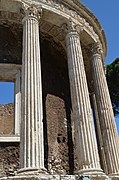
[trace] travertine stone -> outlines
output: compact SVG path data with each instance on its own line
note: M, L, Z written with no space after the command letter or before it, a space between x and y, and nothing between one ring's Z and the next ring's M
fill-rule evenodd
M16 76L15 91L15 120L16 118L15 125L15 134L19 136L20 136L20 128L21 114L21 72L22 71L18 70Z
M96 176L97 175L87 176L83 176L71 175L73 176L69 175L65 176L66 175L59 176L61 175L44 175L36 176L32 176L26 175L28 176L20 176L8 177L4 177L0 178L0 180L118 180L116 176L115 179L110 178L103 176L98 175Z
M39 25L38 10L34 7L28 7L25 12L25 16L23 20L23 46L22 67L22 113L21 132L21 136L20 157L20 162L21 168L19 172L23 172L31 174L35 174L37 172L41 173L44 168L44 154L43 133L43 120L42 99L42 93L41 72L40 52L39 35Z
M75 180L75 176L73 175L61 175L60 178L60 180Z
M106 78L104 72L101 56L101 46L100 48L99 44L93 44L92 47L92 66L93 76L94 86L97 104L98 111L100 123L102 137L106 160L107 162L108 174L113 175L119 175L119 140L117 131L114 119L114 117L111 102L107 85Z
M81 33L77 32L77 27L74 23L70 22L68 25L67 30L66 42L67 46L68 65L69 73L70 85L72 104L75 124L76 150L78 159L79 173L88 174L89 172L94 173L102 173L102 171L100 165L98 153L96 140L93 121L92 116L92 112L90 104L89 95L86 77L81 47L80 40L80 34Z
M100 175L102 176L98 175L91 175L90 177L89 175L89 180L108 180L109 178L108 177L104 175L105 176Z
M101 163L103 170L104 168L104 172L107 174L108 174L108 170L106 160L104 148L103 143L103 137L102 137L100 124L98 112L96 98L94 92L91 96L91 99L93 110L94 119L96 127L95 126L97 135L98 142L99 144L98 143L99 146L100 156L102 164Z

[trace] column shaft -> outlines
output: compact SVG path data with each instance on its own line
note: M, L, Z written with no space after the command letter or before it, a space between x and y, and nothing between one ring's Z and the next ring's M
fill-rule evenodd
M89 95L86 77L84 66L82 53L81 49L80 38L79 34L75 31L74 32L73 30L68 32L66 39L68 58L68 65L69 73L70 85L72 104L74 117L75 125L75 126L76 148L78 160L79 168L79 172L82 173L86 173L93 172L91 173L101 172L100 164L99 159L97 146L95 134L93 121L92 118L92 112L90 104Z
M105 155L107 163L106 162L108 169L108 174L112 174L111 175L115 174L119 174L119 142L118 135L115 122L110 98L106 80L102 63L101 56L100 52L98 52L99 48L97 45L93 45L92 50L92 64L93 74L94 86L97 104L98 111L100 122L101 132L102 136Z
M44 154L43 133L43 120L42 99L42 93L41 72L40 52L39 35L39 26L38 17L33 14L31 14L26 16L23 20L23 46L22 67L22 112L21 139L20 154L21 172L23 168L23 172L24 171L28 169L28 171L35 171L40 170L44 168Z
M93 108L94 122L95 120L95 126L97 137L98 144L100 157L101 161L101 166L105 173L108 174L107 164L105 154L103 142L101 130L99 118L98 112L96 99L95 94L92 94L91 96L91 100Z

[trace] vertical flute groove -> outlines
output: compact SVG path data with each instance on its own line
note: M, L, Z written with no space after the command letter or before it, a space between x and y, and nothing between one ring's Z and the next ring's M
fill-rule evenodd
M70 84L71 94L72 104L75 121L76 142L76 146L79 166L79 172L87 171L87 172L91 170L92 169L95 171L102 172L100 165L97 146L94 128L90 103L87 83L85 71L82 54L80 42L80 37L78 33L73 31L74 32L69 32L67 33L66 42L67 46L68 64L69 74Z
M108 169L108 174L113 175L115 175L113 174L119 175L119 142L118 135L115 122L110 98L107 84L106 79L104 72L100 53L98 53L97 49L93 49L94 47L92 49L92 58L93 76L94 86L97 104L97 108L98 110L100 127L102 136L101 138L103 142L104 153L105 153L104 157L106 160L106 165L107 165L106 169ZM97 47L96 45L95 48Z
M25 171L25 169L27 169L37 171L44 169L44 154L43 133L43 122L42 101L42 93L41 72L40 52L39 35L39 26L38 17L33 14L33 16L30 12L23 20L23 45L22 66L22 84L23 82L22 89L22 120L21 141L20 150L21 171Z

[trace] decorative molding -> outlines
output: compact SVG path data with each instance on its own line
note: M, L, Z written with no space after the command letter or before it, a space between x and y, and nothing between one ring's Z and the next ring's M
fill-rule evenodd
M24 7L23 9L24 3L27 8L29 7L34 7L33 10L33 11L37 11L34 9L37 7L38 14L41 16L42 12L42 10L41 10L43 7L43 10L48 9L51 11L53 11L55 13L61 14L62 18L64 16L66 18L71 18L76 22L83 26L85 31L93 38L95 42L97 42L99 41L99 37L96 33L93 27L89 24L85 18L81 16L80 12L69 4L69 3L62 0L28 0L23 0L22 2L19 0L19 4L20 2L22 7L21 10L23 16L24 10L23 11ZM6 21L8 22L8 19L12 24L12 22L16 22L16 23L20 22L21 24L20 10L21 9L17 8L16 9L17 12L12 13L5 11L7 12L0 11L0 20L2 24ZM31 8L29 9L31 12ZM48 7L49 5L49 9ZM78 5L77 6L78 8ZM41 7L42 5L42 8Z
M79 13L74 10L76 9L72 9L71 6L70 6L67 4L63 2L60 1L62 0L40 0L41 3L44 3L53 7L57 9L58 10L59 10L67 14L71 17L78 21L79 23L80 24L90 31L93 36L94 36L96 40L99 40L99 38L97 34L95 32L92 26L90 26L90 24L85 20L86 19L82 17L78 14Z
M42 6L44 9L43 4L46 5L47 5L58 10L59 11L61 11L66 14L70 16L68 17L71 18L75 20L76 22L76 19L79 23L79 25L81 25L91 33L92 37L93 37L97 40L95 41L99 41L99 37L96 33L93 28L85 19L86 18L81 17L81 15L74 9L68 4L60 0L39 0L38 2L34 1L34 5L35 4L37 4L38 7L38 4L42 4ZM33 3L33 2L31 2L31 6ZM24 2L28 2L27 0Z
M98 43L93 43L91 46L91 50L90 48L92 55L102 55L103 54L102 45L100 42L96 42Z
M62 30L63 28L66 33L75 32L79 34L83 31L83 26L75 23L75 22L72 21L72 19L68 19L70 20L65 24L62 25Z
M42 15L42 7L38 7L38 9L36 6L32 5L31 6L25 3L22 3L22 7L20 11L22 15L22 16L26 18L31 17L40 19Z
M31 11L36 14L37 11L39 17L40 16L42 15L42 8L44 9L48 9L48 6L53 8L52 9L50 8L49 9L50 11L54 11L55 13L60 12L57 14L61 14L60 11L62 12L62 16L66 17L66 18L70 18L74 21L80 25L82 25L87 32L95 41L95 42L99 41L99 37L95 32L92 26L87 22L85 18L81 17L80 12L79 12L74 9L67 3L61 0L42 0L36 1L38 0L31 1L25 0L21 2L20 2L22 7L21 7L20 11L23 16L25 12L27 11L23 9L28 9L27 12L27 13L29 12L30 13ZM8 19L12 21L20 22L21 20L19 12L16 13L9 14L11 13L9 12L0 12L0 16L1 22L5 20L4 19L8 20ZM18 13L19 13L19 15L17 14ZM41 5L42 7L41 9ZM64 16L63 14L64 12ZM65 15L66 13L66 16Z

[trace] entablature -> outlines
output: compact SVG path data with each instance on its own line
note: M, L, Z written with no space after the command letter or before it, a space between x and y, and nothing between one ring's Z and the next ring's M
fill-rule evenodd
M36 0L32 1L28 0L25 0L21 2L20 0L13 1L13 0L10 1L6 0L7 1L1 0L0 4L0 16L1 22L5 23L5 21L13 23L13 22L18 24L21 25L22 21L21 11L24 3L30 6L32 5L38 8L42 7L43 11L41 19L41 25L43 21L49 24L54 28L54 26L58 28L59 28L60 33L60 37L64 37L65 35L61 29L63 23L64 24L65 23L70 19L77 24L83 26L83 29L82 38L85 44L91 44L94 42L99 42L101 43L103 48L104 56L105 58L107 46L106 48L106 42L104 34L102 29L99 23L93 14L83 5L79 2L75 0L56 0ZM61 43L64 47L65 45ZM8 6L5 5L7 4Z

